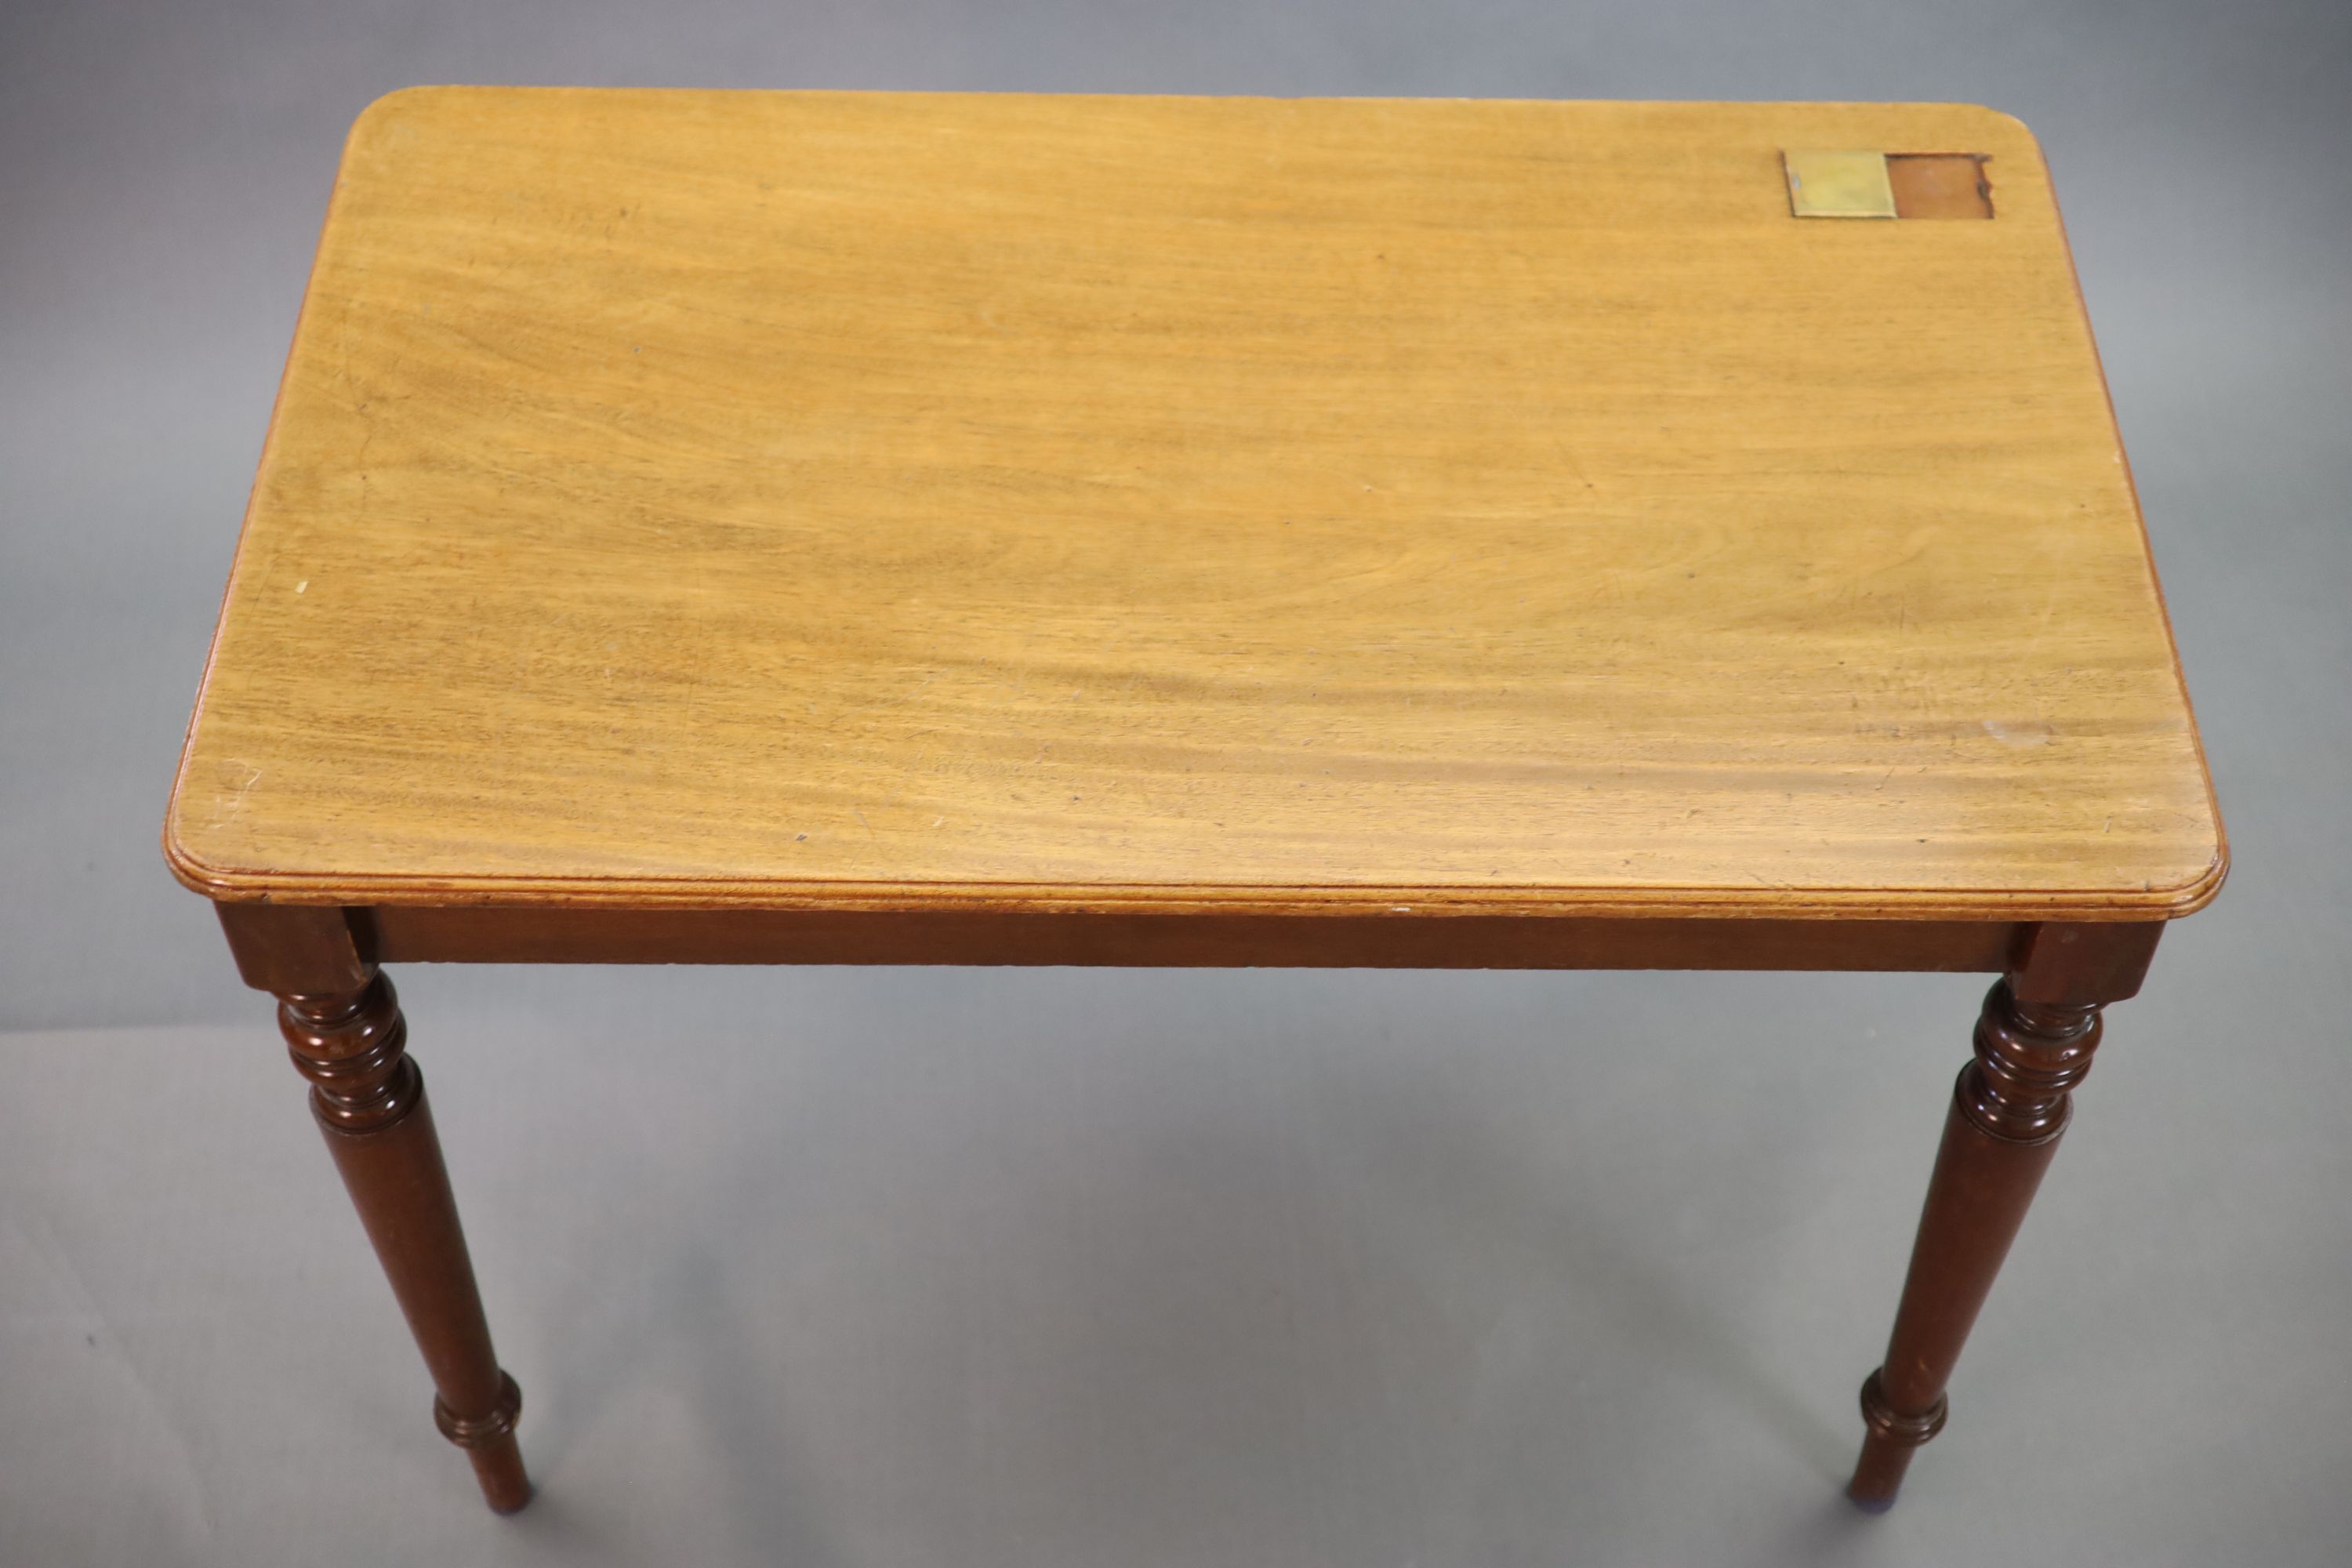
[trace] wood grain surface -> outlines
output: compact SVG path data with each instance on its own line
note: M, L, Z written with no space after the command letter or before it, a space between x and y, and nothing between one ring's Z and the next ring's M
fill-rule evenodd
M1318 910L2015 920L2164 919L2211 897L2227 858L2126 467L2039 149L2017 121L1974 107L1233 100L449 89L395 93L356 124L334 192L164 835L178 876L215 898L318 903ZM1833 223L1790 217L1780 151L1823 146L1985 155L1991 221Z

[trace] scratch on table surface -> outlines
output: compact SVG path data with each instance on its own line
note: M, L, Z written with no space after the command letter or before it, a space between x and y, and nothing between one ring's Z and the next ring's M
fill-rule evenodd
M249 793L263 774L263 769L255 767L222 805L210 826L215 828L223 826L239 811Z
M2011 725L1988 719L1981 721L1982 727L1987 733L2007 745L2017 748L2033 747L2047 744L2052 738L2052 731L2047 723L2037 721L2025 721Z

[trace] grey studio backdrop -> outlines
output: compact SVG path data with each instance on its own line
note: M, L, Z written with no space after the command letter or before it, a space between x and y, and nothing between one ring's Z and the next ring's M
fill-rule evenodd
M2352 1561L2352 988L2346 954L2352 462L2352 6L2315 4L10 4L0 14L0 1563L646 1563L842 1564L2333 1563ZM429 1387L306 1114L261 998L237 985L207 910L168 879L155 846L165 792L343 129L367 100L406 83L463 81L1569 97L1903 99L1989 101L2035 126L2053 160L2233 840L2237 870L2216 907L2172 931L2144 997L2117 1008L2077 1122L1953 1386L1954 1418L1887 1519L1857 1519L1836 1497L1981 981L1958 978L1021 971L407 970L401 978L541 1496L519 1520L495 1520L428 1419Z

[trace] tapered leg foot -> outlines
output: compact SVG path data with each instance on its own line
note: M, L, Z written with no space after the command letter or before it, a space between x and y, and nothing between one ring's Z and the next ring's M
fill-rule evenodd
M419 1069L405 1055L405 1028L390 981L377 973L357 992L280 996L280 1024L295 1064L312 1083L311 1108L436 1384L435 1416L443 1435L467 1451L487 1500L495 1510L510 1513L523 1508L532 1493L513 1434L521 1404L519 1386L498 1366Z
M1926 1413L1909 1415L1896 1410L1886 1398L1880 1372L1874 1372L1862 1387L1860 1402L1866 1430L1861 1457L1848 1489L1848 1496L1864 1512L1885 1513L1893 1504L1913 1452L1940 1432L1948 1415L1948 1402L1940 1394Z
M456 1414L442 1397L436 1394L434 1408L436 1424L445 1436L467 1451L487 1500L495 1511L509 1514L519 1511L530 1500L532 1489L524 1470L513 1429L522 1404L520 1388L509 1375L500 1372L501 1389L498 1404L488 1417L469 1418Z
M1847 1495L1861 1508L1875 1513L1892 1505L1914 1452L1941 1430L1947 1415L1946 1384L2071 1116L2071 1090L2085 1077L2102 1029L2097 1005L2021 1003L2007 979L1992 986L1976 1030L1975 1058L1960 1074L1936 1163L1886 1359L1861 1390L1865 1439Z

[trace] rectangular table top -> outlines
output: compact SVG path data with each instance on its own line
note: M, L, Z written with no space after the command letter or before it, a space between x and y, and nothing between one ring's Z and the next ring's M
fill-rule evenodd
M2040 151L2018 121L1979 108L447 89L394 93L355 125L334 190L164 833L179 877L222 900L799 908L1323 909L1969 919L2160 919L2197 909L2217 889L2227 857L2137 508ZM1808 151L1981 155L1990 220L1796 216L1782 154Z

